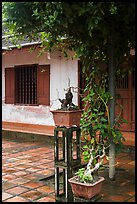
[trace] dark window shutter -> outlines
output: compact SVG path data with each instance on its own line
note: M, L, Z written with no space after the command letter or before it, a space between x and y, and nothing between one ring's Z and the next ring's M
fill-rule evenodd
M38 73L37 71L38 75L37 73L38 79L37 94L38 104L45 105L50 105L50 65L39 65L38 68Z
M5 68L5 103L8 104L14 104L15 100L15 69L13 68Z

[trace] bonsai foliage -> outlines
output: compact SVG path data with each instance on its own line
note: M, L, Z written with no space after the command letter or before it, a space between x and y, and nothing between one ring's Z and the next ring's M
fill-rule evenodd
M73 103L73 93L76 87L74 87L70 86L70 78L68 78L68 88L63 90L66 91L65 96L64 100L63 98L62 100L59 96L59 92L57 89L57 93L58 99L59 100L61 104L61 108L57 110L62 110L66 111L77 110L79 109L79 107Z
M84 182L91 181L94 179L94 176L97 171L103 164L104 158L108 160L109 158L109 152L108 150L110 146L110 138L113 138L113 142L116 147L116 153L118 153L122 150L124 138L120 130L120 127L122 123L127 121L121 117L122 109L121 105L121 112L116 116L114 125L111 128L110 123L109 102L113 99L110 94L108 90L108 77L106 72L100 72L99 67L98 69L93 66L91 68L92 72L88 73L86 79L87 84L84 90L84 95L85 95L83 99L84 103L84 110L81 119L81 123L80 125L82 134L81 139L83 143L82 147L83 151L83 155L84 161L88 163L86 169L82 168L76 174L80 176L80 180Z
M73 96L72 91L71 93L71 88L73 87L69 87L66 94L65 95L65 99L62 99L58 98L58 99L61 103L61 108L59 110L69 111L72 110L78 110L78 106L77 106L72 102Z

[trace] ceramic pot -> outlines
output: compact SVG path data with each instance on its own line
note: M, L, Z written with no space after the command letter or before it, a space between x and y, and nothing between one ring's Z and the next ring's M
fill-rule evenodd
M69 181L71 185L72 191L75 197L79 197L87 199L90 199L96 195L98 195L100 193L102 185L102 183L105 179L103 177L99 177L99 178L96 182L92 184L88 183L81 183L77 181L76 182L76 178L79 176L74 176L76 177L73 177L67 180Z
M55 111L50 111L52 112L55 124L55 126L63 126L70 127L74 125L78 126L80 125L80 121L81 115L83 111L81 110L73 110L69 111L57 110L53 110Z

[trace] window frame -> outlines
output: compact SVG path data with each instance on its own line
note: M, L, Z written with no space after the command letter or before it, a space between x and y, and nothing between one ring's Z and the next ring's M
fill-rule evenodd
M5 104L13 104L19 106L37 106L41 105L50 106L50 64L41 65L37 64L28 64L26 65L16 65L13 67L5 67ZM37 77L37 83L36 87L37 91L37 104L23 104L17 103L16 94L16 80L18 79L15 79L15 69L21 67L29 67L31 66L37 66L37 74L36 79ZM14 80L9 80L12 78ZM43 69L45 69L44 73L43 70Z
M28 64L30 65L26 64L28 65L18 65L14 66L15 70L15 105L22 106L38 106L39 104L38 103L37 88L38 84L37 79L37 73L36 76L36 99L37 103L18 103L17 100L17 93L18 89L17 91L18 87L17 88L18 84L17 86L17 80L16 69L26 68L27 69L30 67L36 67L36 70L38 70L38 64ZM21 92L23 91L22 89ZM27 99L28 101L28 96Z

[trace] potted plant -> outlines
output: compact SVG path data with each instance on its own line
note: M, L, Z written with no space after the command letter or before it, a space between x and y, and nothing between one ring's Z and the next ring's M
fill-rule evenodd
M65 95L65 99L62 99L58 98L58 99L61 103L61 107L60 109L51 111L52 112L55 124L55 126L61 126L70 127L74 125L79 126L80 124L80 120L82 112L83 111L79 109L78 106L74 105L73 101L72 103L73 95L71 91L72 90L70 89L74 87L69 87L67 90L67 93Z
M77 197L82 197L88 199L90 199L96 195L100 193L101 188L104 178L99 175L99 170L103 165L104 160L109 159L109 154L110 138L112 135L116 148L116 154L122 149L123 145L124 138L119 130L121 123L126 122L121 116L121 111L116 118L113 127L110 126L109 109L109 103L112 98L109 92L106 84L107 80L107 75L102 73L101 76L95 78L94 71L86 77L87 84L84 90L84 95L85 95L83 99L84 103L84 110L81 119L80 123L81 133L81 146L83 151L82 153L84 161L87 162L86 168L80 168L76 173L76 175L68 180L71 185L73 194Z

